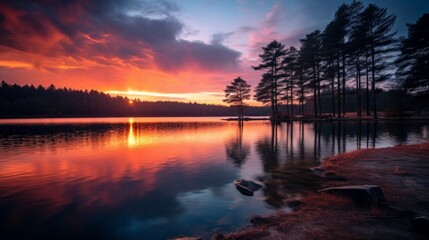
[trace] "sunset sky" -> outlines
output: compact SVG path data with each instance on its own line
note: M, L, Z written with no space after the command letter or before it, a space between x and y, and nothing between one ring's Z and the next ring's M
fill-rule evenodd
M298 46L299 40L306 34L317 29L323 29L332 18L338 6L345 1L334 0L326 1L294 0L283 1L267 0L203 0L159 1L137 0L124 1L110 0L65 0L39 1L1 0L0 5L0 79L10 83L64 87L76 89L92 89L147 100L192 101L221 104L224 86L240 75L254 87L260 79L260 72L253 71L250 66L258 64L258 55L261 51L260 47L275 39L280 41L287 46L293 45ZM392 0L363 1L365 5L369 3L375 3L397 16L395 28L400 35L405 35L407 30L405 23L414 23L424 13L429 11L429 3L424 0L406 1Z

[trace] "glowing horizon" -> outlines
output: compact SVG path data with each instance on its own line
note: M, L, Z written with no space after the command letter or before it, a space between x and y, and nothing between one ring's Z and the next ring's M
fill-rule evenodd
M95 1L72 0L66 1L27 2L19 4L12 0L5 0L0 3L0 30L2 34L0 41L0 79L9 83L63 87L81 90L92 89L118 95L136 97L143 100L155 101L160 100L187 101L224 105L221 93L227 84L239 76L248 82L254 88L260 79L260 72L254 70L250 67L258 64L261 47L275 39L280 41L287 46L298 46L300 38L315 29L323 29L332 18L335 11L342 1L338 0L328 2L291 0L287 1L207 1L185 0L180 2L147 0L104 1L102 6ZM393 3L382 0L363 0L364 4L375 3L386 8L398 17L395 27L402 36L406 31L405 24L415 22L422 13L429 11L429 6L421 1ZM252 105L258 105L254 100L247 102Z
M116 90L106 91L107 93L114 96L122 96L134 99L136 98L142 101L159 101L164 100L171 101L194 102L213 104L218 104L219 97L223 98L224 94L223 92L209 92L187 93L165 93L142 91L133 90L121 91Z

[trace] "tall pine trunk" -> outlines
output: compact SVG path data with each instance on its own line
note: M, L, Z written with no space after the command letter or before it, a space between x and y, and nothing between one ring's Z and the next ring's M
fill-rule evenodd
M372 82L371 82L373 106L373 115L374 119L377 119L377 109L376 105L375 80L375 54L373 34L373 30L372 21L370 25L371 47L371 56L372 74Z
M304 95L305 95L304 93L303 74L301 70L300 74L301 88L301 114L302 115L304 115Z
M291 107L291 116L293 119L294 112L293 106L294 107L293 99L294 101L293 96L293 85L292 70L290 73L291 78L290 79L290 91Z
M340 58L338 50L337 53L337 93L338 111L338 117L341 118L341 87L340 82L341 84L340 75Z
M332 74L331 85L331 90L332 112L334 118L335 116L335 112L336 114L335 107L335 74ZM331 69L333 69L333 64L334 64L332 61L331 65Z
M345 59L345 54L343 51L342 56L342 100L343 116L345 116L346 112L346 81L345 64L346 60Z
M320 72L318 64L316 68L317 72L317 86L318 102L318 106L319 108L318 113L320 117L322 113L321 104L321 91L320 76Z
M370 114L370 100L369 83L369 68L368 55L368 51L366 51L366 115L369 116Z
M274 85L273 80L272 78L270 85L271 83L271 107L272 117L275 117L276 113L275 109L274 94Z
M316 72L316 68L314 64L313 67L313 92L314 108L314 116L315 118L318 114L317 109L318 111L317 98L317 90L316 92L317 85Z
M357 53L356 60L356 113L358 117L361 117L361 79L360 62L359 63L360 59L359 53Z

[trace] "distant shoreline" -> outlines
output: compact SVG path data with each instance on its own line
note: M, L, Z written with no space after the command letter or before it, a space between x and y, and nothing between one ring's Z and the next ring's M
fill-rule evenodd
M263 116L257 115L253 116L249 116L242 119L239 119L233 116L223 115L172 115L168 116L164 115L101 115L29 115L27 116L4 116L0 117L0 119L34 119L75 118L135 118L139 117L140 118L149 117L153 118L176 117L180 118L193 117L197 118L208 117L218 117L222 120L227 121L270 121L279 122L302 121L310 122L313 121L333 122L340 121L406 121L429 121L429 116L402 117L380 117L376 119L369 117L355 118L357 117L331 118L333 117L325 118L299 117L289 118L281 118L273 119L267 116Z

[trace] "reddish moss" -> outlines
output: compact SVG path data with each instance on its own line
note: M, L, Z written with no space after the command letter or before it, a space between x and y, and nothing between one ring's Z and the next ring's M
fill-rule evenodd
M279 213L272 215L266 223L225 235L226 239L379 239L381 235L385 239L423 239L425 238L409 231L409 219L394 211L374 208L368 210L356 209L349 199L334 195L311 193L302 199L303 204L293 213ZM427 173L429 166L429 144L398 146L393 148L360 150L325 159L323 165L327 172L346 177L347 182L327 181L324 187L343 185L362 184L375 184L381 187L388 203L406 209L429 213L429 177Z

